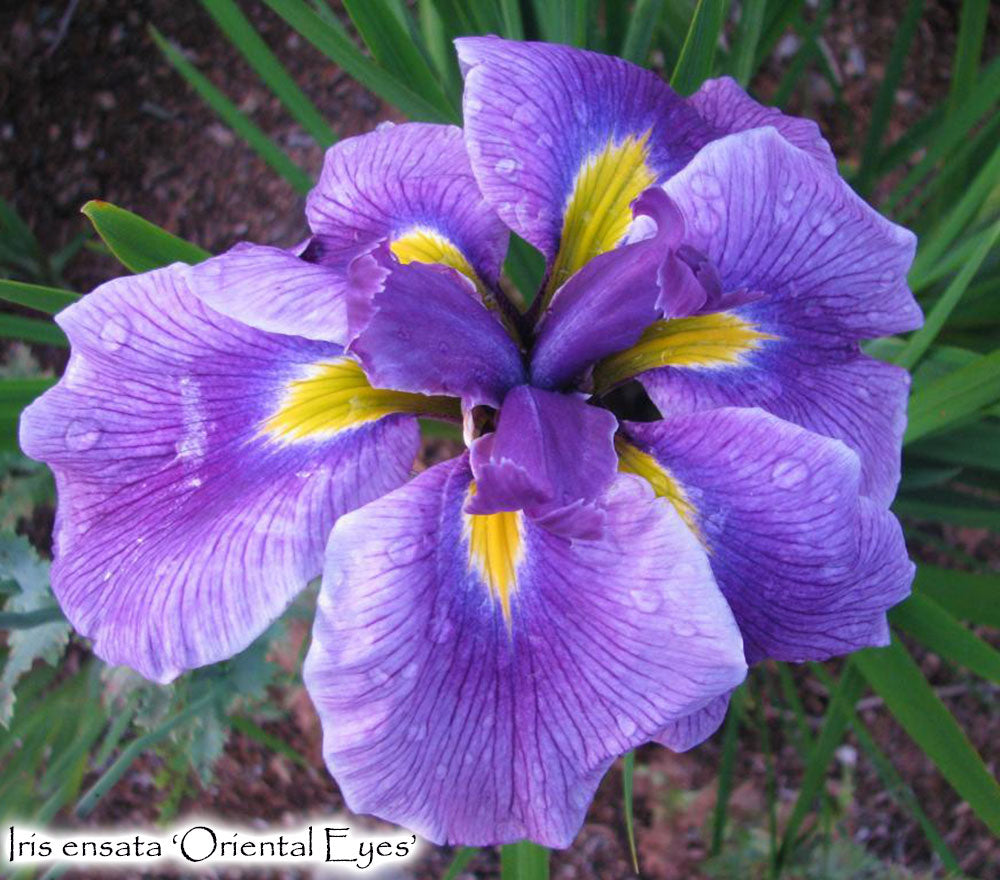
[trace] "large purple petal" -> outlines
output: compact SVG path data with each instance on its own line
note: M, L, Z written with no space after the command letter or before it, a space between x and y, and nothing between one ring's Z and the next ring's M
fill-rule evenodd
M472 173L460 129L453 126L409 123L382 127L371 133L342 140L328 150L320 180L308 197L306 211L311 228L320 238L326 251L325 260L334 260L337 250L349 250L385 239L395 242L415 233L428 233L456 249L487 284L496 284L507 245L507 230L482 197Z
M772 343L746 356L740 365L709 368L669 367L646 372L639 378L656 405L663 414L677 414L723 406L759 407L820 434L840 440L859 453L862 465L862 492L886 507L894 497L900 478L901 443L905 429L910 380L906 370L863 356L854 345L827 348L799 343Z
M889 512L861 495L859 458L842 443L819 436L756 409L720 409L627 426L630 437L673 481L708 552L713 572L741 627L748 663L770 658L791 661L817 660L888 642L887 610L908 595L915 567L908 559L899 524Z
M346 267L310 261L283 249L242 242L227 252L192 267L187 273L190 290L214 311L261 330L344 344L348 337L346 289L347 285ZM357 252L342 251L342 259Z
M339 358L339 346L255 330L211 311L185 287L186 268L179 266L108 282L57 317L72 343L72 356L62 381L23 413L20 442L27 453L48 463L55 473L59 497L52 575L54 592L70 620L107 662L128 664L150 678L166 682L185 669L224 659L245 647L276 618L299 589L320 572L326 540L336 517L399 485L408 474L419 442L414 418L394 416L288 442L263 430L293 384L317 365Z
M485 514L523 509L535 521L560 534L573 537L597 537L602 529L603 513L596 504L616 475L617 461L613 440L618 422L611 412L591 406L579 397L520 386L509 392L503 402L496 431L478 439L472 447L471 462L478 489L467 507L468 513Z
M494 37L462 37L455 42L465 76L464 111L465 136L473 169L483 194L508 226L543 252L550 261L555 257L563 230L564 211L580 172L590 159L631 139L645 141L646 159L635 171L653 176L638 191L680 169L704 142L710 129L696 113L655 74L614 57L552 44L507 41ZM621 172L621 163L612 163L607 173ZM624 198L620 208L626 212L631 198ZM615 184L627 189L629 181L622 179Z
M414 263L401 265L382 247L357 259L350 268L351 277L364 279L350 287L349 320L352 339L348 349L359 358L374 386L427 394L442 394L461 398L469 406L484 404L498 407L508 389L525 381L525 371L520 351L499 319L478 298L473 283L458 272L447 267Z
M765 128L725 137L704 147L685 169L663 185L686 219L686 243L708 258L717 268L724 291L750 290L762 294L755 302L757 317L786 336L826 343L877 337L917 328L922 322L922 314L907 285L906 276L914 256L916 237L909 231L886 220L854 194L843 180L802 151L793 147L773 129Z
M404 825L437 843L484 845L530 839L548 846L566 847L576 834L600 778L617 755L656 736L667 725L696 711L737 684L745 675L742 648L728 609L710 578L705 557L695 539L665 502L655 502L637 479L619 476L607 498L607 531L601 541L568 541L521 520L521 554L507 618L470 559L469 522L463 511L471 476L463 460L430 469L402 489L342 519L334 529L305 680L324 726L324 756L350 807Z
M778 109L761 105L755 101L730 76L705 81L702 85L688 100L702 118L717 130L717 137L763 127L773 127L790 143L815 157L833 172L837 169L836 160L828 143L822 136L818 125L812 120L782 114Z

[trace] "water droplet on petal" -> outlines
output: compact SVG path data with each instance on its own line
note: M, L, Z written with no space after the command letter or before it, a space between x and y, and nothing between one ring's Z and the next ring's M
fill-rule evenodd
M452 636L455 630L455 626L447 615L442 613L432 619L429 634L432 642L440 644L449 640Z
M661 601L661 596L658 592L648 589L635 589L630 591L630 596L634 606L640 611L644 613L650 613L654 612L660 607Z
M543 132L537 137L536 141L537 145L547 148L554 146L554 139L547 132Z
M820 236L827 237L831 236L834 232L836 227L834 221L828 217L822 220L817 228L817 231Z
M390 676L384 669L377 668L370 673L370 677L373 683L377 686L382 686L388 681Z
M805 480L809 473L807 465L798 459L788 458L782 460L775 464L771 472L771 478L775 485L782 489L788 490L797 486Z
M443 780L447 776L448 770L447 766L443 763L437 765L434 772L435 776L438 780Z
M402 677L406 679L412 679L416 677L419 671L419 665L415 662L409 662L402 670Z
M780 197L784 203L789 204L793 201L796 192L796 188L792 184L788 184L782 189Z
M517 160L511 157L506 157L497 161L494 167L495 172L502 176L509 177L513 177L516 173L519 167Z
M635 734L637 727L634 721L630 718L624 715L619 715L617 719L617 725L624 736L629 737L633 736Z
M697 627L689 621L683 620L672 622L670 628L674 635L683 638L691 637L697 633Z
M392 542L387 549L386 553L390 561L397 565L406 565L412 562L419 554L423 546L421 541L416 537L412 535L407 535L399 538Z
M73 420L68 426L65 435L65 441L68 448L73 451L80 452L88 450L96 446L100 439L102 432L100 427L94 420L87 418Z
M536 109L534 105L529 103L524 103L517 106L512 114L513 121L519 124L527 125L533 122L536 118Z
M115 352L125 345L131 333L131 325L127 317L120 315L113 315L103 326L100 333L100 340L104 348L110 352Z

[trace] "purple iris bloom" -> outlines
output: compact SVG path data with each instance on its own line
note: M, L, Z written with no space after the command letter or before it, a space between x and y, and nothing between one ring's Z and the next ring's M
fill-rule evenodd
M859 341L917 328L922 316L905 283L915 237L876 214L845 185L815 124L757 105L730 79L713 80L684 100L653 74L617 59L558 46L468 37L457 42L465 80L464 127L399 124L332 147L306 210L313 235L295 252L246 244L194 267L176 266L107 283L59 316L73 349L64 379L24 414L21 445L54 469L59 492L52 585L68 617L102 657L160 681L238 652L261 633L311 577L324 575L305 681L324 725L326 760L353 811L375 813L441 843L492 844L527 838L552 847L571 843L601 777L618 754L650 740L688 749L715 730L749 662L817 660L888 641L885 611L906 596L914 572L889 505L897 487L909 376L860 353ZM547 259L546 279L528 314L513 308L499 279L510 228ZM417 415L462 421L468 450L407 482L418 447ZM639 421L640 385L661 417Z

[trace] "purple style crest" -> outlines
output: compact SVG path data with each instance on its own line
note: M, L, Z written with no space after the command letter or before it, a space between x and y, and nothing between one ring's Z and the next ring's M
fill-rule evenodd
M909 376L861 354L860 341L919 327L922 316L905 283L916 241L850 192L815 124L757 105L731 80L711 81L685 100L651 73L614 58L564 47L481 37L456 41L465 81L464 128L418 124L387 126L332 147L306 209L311 238L293 251L244 243L193 268L179 265L107 283L58 316L73 352L63 380L23 414L21 446L54 469L59 493L52 586L69 619L103 657L159 681L235 654L262 633L310 578L324 578L304 679L324 727L324 756L351 809L403 824L438 843L484 845L530 839L550 847L571 844L603 773L618 755L650 740L686 750L714 732L749 665L765 659L816 660L887 642L886 610L908 594L914 570L889 507L897 485ZM530 311L513 306L500 273L510 229L542 250L549 269ZM463 425L467 451L408 480L418 448L417 417Z

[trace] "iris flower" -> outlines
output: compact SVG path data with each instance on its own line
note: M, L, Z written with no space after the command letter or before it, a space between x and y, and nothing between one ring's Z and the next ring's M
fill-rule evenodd
M616 756L649 740L686 750L719 726L730 694L754 662L817 660L888 641L885 611L906 596L914 572L889 505L897 487L908 374L863 355L859 341L916 328L922 316L906 285L915 236L877 215L845 185L815 124L757 105L730 79L713 80L683 99L653 74L610 56L488 37L456 41L464 78L464 128L422 124L389 126L333 146L305 208L312 235L293 251L244 243L193 268L180 265L108 282L58 316L73 345L65 377L24 414L21 445L54 469L59 493L52 586L68 617L101 657L165 683L184 670L228 658L256 638L311 578L323 577L305 680L324 727L324 756L352 811L377 814L441 843L572 842L600 779ZM529 311L515 308L500 275L511 229L547 259L545 280ZM408 480L418 448L418 415L462 422L467 451Z

